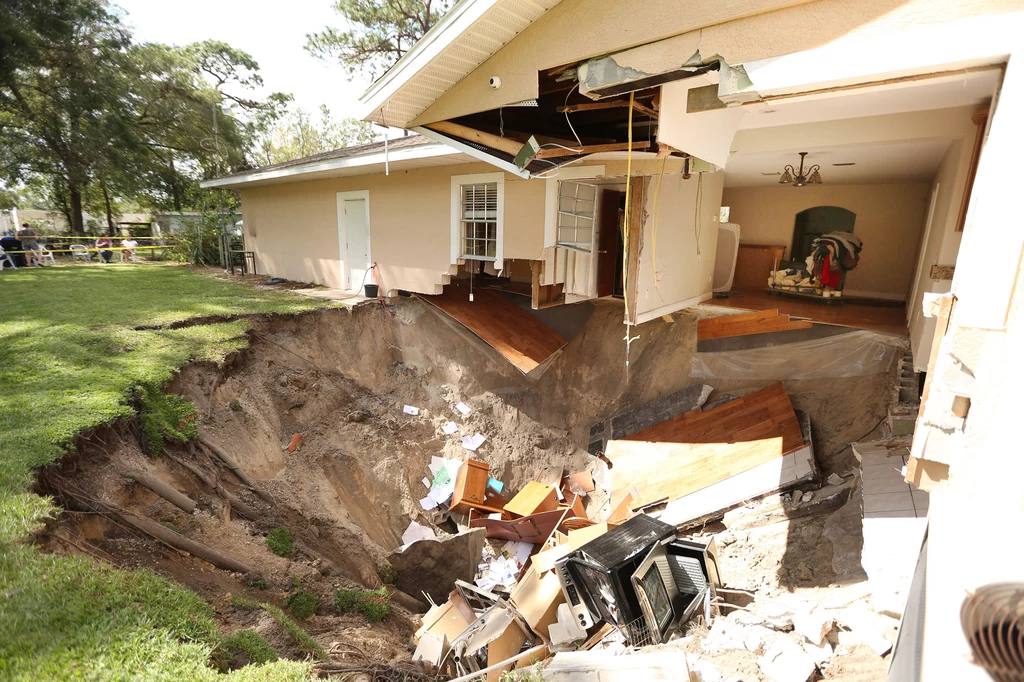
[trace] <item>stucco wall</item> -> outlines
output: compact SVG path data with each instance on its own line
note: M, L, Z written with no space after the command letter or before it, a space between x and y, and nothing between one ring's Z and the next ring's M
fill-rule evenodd
M656 176L649 183L645 205L646 215L640 261L637 308L637 321L643 322L697 303L711 296L712 284L711 280L717 248L717 217L721 206L725 172L697 174L684 181L679 174L666 175L662 181L659 199ZM698 177L700 184L700 211L695 215L698 193ZM695 230L695 218L699 225ZM700 255L698 260L698 238Z
M902 300L907 296L917 262L918 247L929 195L928 183L907 184L839 185L822 185L797 188L785 186L724 189L722 204L731 207L730 221L741 226L741 243L785 245L787 250L791 247L796 213L817 206L839 206L857 214L853 232L864 241L864 247L858 267L846 274L845 287L846 294Z
M436 293L450 267L451 214L451 175L495 172L493 167L482 163L429 168L391 173L278 184L241 190L242 207L248 247L256 252L258 272L337 288L342 287L336 193L360 190L369 190L369 212L372 260L378 263L384 287L429 294ZM525 180L505 174L505 258L537 258L543 249L544 209L544 180Z

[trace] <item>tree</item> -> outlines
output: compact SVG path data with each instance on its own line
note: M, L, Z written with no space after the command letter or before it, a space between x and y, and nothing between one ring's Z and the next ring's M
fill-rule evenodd
M353 118L334 120L326 106L321 104L319 122L315 122L309 113L301 108L269 122L256 141L254 153L261 164L269 165L304 157L348 146L370 143L376 136L371 125Z
M451 6L450 0L336 0L334 8L352 28L348 30L329 28L319 33L307 35L307 50L320 58L336 60L351 74L361 71L374 78L398 61L429 29L441 19Z
M83 202L101 196L110 229L117 198L128 198L155 207L182 210L185 198L200 201L197 182L218 172L250 167L246 155L252 136L250 117L280 107L288 96L278 94L265 103L251 99L246 93L262 84L256 62L248 55L221 42L207 41L183 47L133 43L130 34L104 0L6 0L0 10L0 176L12 186L43 177L53 206L65 208L73 234L83 234Z

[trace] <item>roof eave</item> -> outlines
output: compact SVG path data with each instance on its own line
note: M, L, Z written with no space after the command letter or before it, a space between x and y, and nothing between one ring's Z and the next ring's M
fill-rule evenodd
M274 180L287 181L302 175L378 165L387 162L391 163L459 154L458 150L443 144L428 144L414 147L362 155L301 164L284 168L264 170L257 169L247 173L201 181L199 186L204 189L237 188L257 182L265 182Z
M360 99L361 110L358 116L365 121L370 121L373 113L385 106L386 101L484 14L496 4L499 0L461 0L405 54L395 64L367 89ZM386 119L386 109L382 114Z

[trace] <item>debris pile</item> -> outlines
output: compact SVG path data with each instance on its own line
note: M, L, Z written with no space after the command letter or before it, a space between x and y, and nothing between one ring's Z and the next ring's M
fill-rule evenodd
M438 673L456 678L498 680L503 672L545 661L545 679L586 679L586 670L636 670L638 665L663 664L657 650L693 641L692 629L711 628L702 645L704 655L739 649L755 654L760 671L770 679L805 681L832 658L833 650L825 636L844 619L832 612L759 600L745 608L728 601L733 590L725 589L714 536L680 532L727 513L747 500L819 482L807 418L794 411L781 382L739 398L730 396L704 409L711 388L699 384L607 420L591 428L590 452L606 462L597 471L568 473L561 467L547 467L511 495L480 456L484 434L463 438L467 459L433 457L422 483L428 492L419 504L429 525L412 520L391 560L400 576L397 587L430 605L415 636L415 660L435 667ZM701 679L723 679L696 648L685 660ZM459 426L450 420L439 427L446 435L456 434ZM603 492L602 504L593 504L594 492ZM458 410L464 417L472 409L461 403Z

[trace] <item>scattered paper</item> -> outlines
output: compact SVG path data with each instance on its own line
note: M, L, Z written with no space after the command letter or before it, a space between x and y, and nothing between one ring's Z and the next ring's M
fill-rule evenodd
M435 502L429 495L419 501L422 509L428 511L437 507L439 503Z
M468 416L472 412L472 408L462 402L460 402L455 405L455 409L460 412L464 416Z
M468 450L475 451L486 441L486 437L479 433L477 433L472 436L464 436L462 439L462 445Z
M403 409L403 413L410 415L415 416L419 415L419 409L420 408L408 405L405 405Z
M501 520L503 516L502 513L498 512L496 513L489 514L488 513L487 518L493 520Z
M497 493L501 494L503 487L503 482L490 476L487 483L487 487L493 490Z
M430 488L432 484L430 479L426 477L422 478L422 482L426 488Z
M442 426L442 431L446 434L450 435L456 433L460 427L454 422L450 421Z
M534 547L532 543L509 541L504 545L496 556L490 553L489 548L485 547L483 554L483 561L479 566L480 577L475 582L479 587L489 590L499 585L510 591L515 585L520 574Z
M432 528L425 526L414 521L412 521L402 536L403 547L408 545L418 540L436 538L436 533Z
M447 459L434 456L429 467L434 477L427 497L433 501L435 506L446 503L453 495L459 470L462 465L461 461L457 459Z

